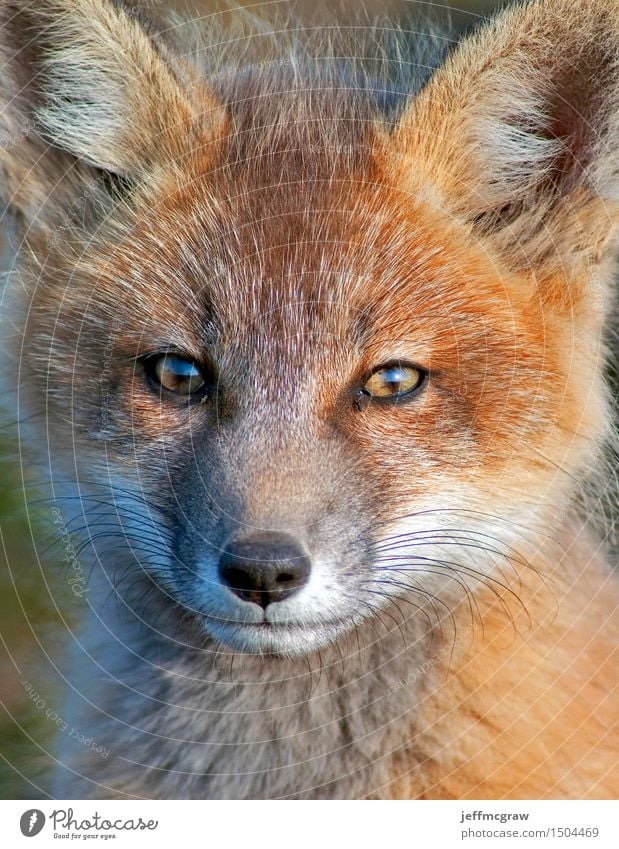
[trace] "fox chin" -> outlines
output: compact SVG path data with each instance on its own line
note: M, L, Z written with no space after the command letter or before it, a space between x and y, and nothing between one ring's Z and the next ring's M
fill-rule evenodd
M7 283L7 342L24 451L32 456L37 503L48 500L74 591L70 619L79 624L48 657L53 675L68 684L57 745L37 785L58 798L340 798L445 799L616 798L619 789L616 682L619 675L619 596L613 535L617 504L612 352L619 213L619 0L534 0L509 6L455 43L438 33L422 36L360 18L357 25L306 27L234 13L167 22L162 11L108 0L1 0L0 120L3 191L16 226L16 263Z

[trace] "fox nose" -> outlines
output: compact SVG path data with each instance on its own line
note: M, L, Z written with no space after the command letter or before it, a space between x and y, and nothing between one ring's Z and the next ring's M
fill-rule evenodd
M311 567L309 558L296 540L287 534L271 532L265 532L243 537L230 542L221 556L219 562L219 573L222 580L239 598L255 603L265 608L270 604L288 598L305 584L309 578Z

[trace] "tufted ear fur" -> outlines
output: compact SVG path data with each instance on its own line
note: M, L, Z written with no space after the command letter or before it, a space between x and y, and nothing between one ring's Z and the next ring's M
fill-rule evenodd
M533 270L537 275L550 275L601 259L616 229L619 191L619 2L612 0L535 0L510 7L460 45L404 114L395 131L395 140L415 172L436 186L438 203L465 221L513 268Z
M76 184L91 175L89 167L130 180L144 179L157 168L173 168L189 152L208 141L208 135L221 120L221 110L210 92L185 64L178 60L166 43L120 5L109 0L5 0L0 7L2 70L0 76L0 157L10 201L32 221L44 218L50 191L63 193L59 185L68 180Z

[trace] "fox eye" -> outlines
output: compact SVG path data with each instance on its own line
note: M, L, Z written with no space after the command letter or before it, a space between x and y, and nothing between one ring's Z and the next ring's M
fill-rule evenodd
M367 397L387 399L398 399L413 393L424 385L427 375L425 370L406 363L393 362L381 366L375 369L365 383L361 393Z
M174 354L167 353L155 356L147 362L147 370L153 380L166 389L179 395L188 396L198 394L205 386L205 381L202 371L194 361Z

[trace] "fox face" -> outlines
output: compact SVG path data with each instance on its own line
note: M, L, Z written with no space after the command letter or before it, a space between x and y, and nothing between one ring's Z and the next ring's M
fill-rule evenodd
M12 202L28 225L29 255L21 269L28 298L23 378L30 405L46 411L50 453L80 494L75 520L86 520L94 553L111 576L124 569L143 591L146 582L202 634L237 652L307 655L386 615L415 616L430 629L467 604L478 589L506 588L573 509L578 483L597 463L610 420L602 372L616 217L617 176L614 159L616 21L608 3L536 2L508 13L458 49L416 95L399 96L395 109L386 110L379 93L385 84L362 75L354 86L345 84L338 68L283 64L204 77L165 40L109 2L41 3L36 11L16 6L36 38L11 60L5 83L7 133L29 120L28 143L2 153ZM586 70L573 88L572 46L577 33ZM39 80L35 91L18 87L24 75Z

